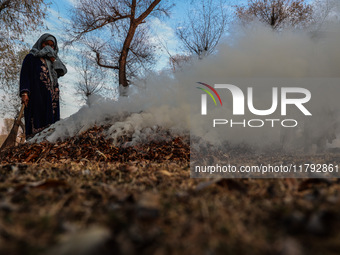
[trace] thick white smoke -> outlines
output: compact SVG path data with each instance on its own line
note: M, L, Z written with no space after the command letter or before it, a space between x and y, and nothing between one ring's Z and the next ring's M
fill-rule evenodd
M72 116L53 125L49 129L33 138L32 142L39 142L45 139L52 142L75 135L95 125L111 125L104 135L116 141L122 135L128 135L132 137L132 143L145 141L155 134L159 128L170 130L173 134L181 134L188 133L191 127L191 133L202 137L212 143L217 142L216 137L207 126L202 116L190 114L190 107L196 107L200 101L200 92L196 88L196 82L204 82L212 85L221 83L226 84L240 83L243 78L247 81L243 86L249 86L248 82L254 89L264 87L260 95L256 95L258 107L268 108L271 102L268 98L268 88L271 84L264 84L268 81L287 79L309 78L314 80L318 78L332 78L334 83L340 76L340 53L338 45L340 40L340 25L331 25L326 31L315 33L299 31L285 31L278 33L260 25L255 25L248 29L235 28L229 37L219 45L217 53L193 64L174 74L158 74L150 75L143 86L138 86L137 92L126 98L120 98L117 102L106 99L99 99L90 106L85 106ZM235 143L242 142L248 142L252 144L269 145L275 142L300 143L310 146L321 137L327 137L330 141L334 140L334 136L338 131L336 126L339 120L340 110L338 103L338 93L340 89L332 87L332 94L325 91L326 86L311 86L313 100L307 106L314 111L313 116L316 120L309 125L306 121L301 128L294 131L292 136L281 130L277 129L271 131L238 129L228 130L228 134L223 134L223 138ZM231 115L231 111L220 108L211 111L218 116ZM271 87L287 86L287 84L275 84ZM194 121L195 127L190 126L190 119ZM301 83L299 87L305 87L309 84ZM320 100L315 100L316 96L320 96ZM294 139L297 134L300 139ZM326 101L324 97L330 97ZM307 136L309 141L306 143Z
M340 39L340 26L336 24L328 27L327 31L318 32L284 31L280 33L274 32L269 28L259 25L255 25L249 29L233 33L234 37L230 37L219 46L218 54L199 62L192 68L179 76L179 80L185 84L193 84L193 76L196 81L202 81L211 85L216 84L234 84L246 91L246 87L254 87L255 105L260 109L268 109L271 104L271 87L301 87L309 89L312 93L312 99L307 105L314 115L311 119L304 119L299 116L291 116L303 122L294 130L275 128L229 128L221 127L213 129L211 123L207 125L207 120L199 119L192 128L192 132L216 144L224 138L229 141L236 143L245 142L253 145L268 146L278 142L281 147L298 149L310 147L314 144L320 148L324 148L327 142L333 142L339 126L340 112L338 96L340 92L340 71L340 52L337 47ZM229 108L209 108L209 114L218 119L225 118L229 120L232 115L232 98L229 96ZM254 116L247 114L242 119L254 119ZM273 115L275 119L281 117ZM219 90L220 94L226 92Z

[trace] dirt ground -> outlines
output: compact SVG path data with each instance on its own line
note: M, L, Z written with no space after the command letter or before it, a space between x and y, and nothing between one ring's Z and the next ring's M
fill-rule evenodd
M104 254L278 254L289 255L312 254L340 254L340 181L336 179L198 179L190 178L188 147L178 138L165 142L127 150L106 145L105 141L95 138L87 140L88 136L78 138L78 142L69 140L58 144L32 145L23 145L0 154L1 158L0 173L0 254L63 254ZM322 155L338 160L340 154ZM270 162L274 158L263 155L262 157ZM74 145L81 153L74 153Z

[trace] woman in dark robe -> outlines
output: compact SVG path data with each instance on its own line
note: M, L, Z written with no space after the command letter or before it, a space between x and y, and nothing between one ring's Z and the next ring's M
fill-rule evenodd
M20 95L25 106L25 127L26 139L33 136L47 127L60 119L59 92L58 78L66 74L67 70L65 66L58 57L58 46L56 38L52 35L47 33L42 35L25 58L23 62L20 77Z

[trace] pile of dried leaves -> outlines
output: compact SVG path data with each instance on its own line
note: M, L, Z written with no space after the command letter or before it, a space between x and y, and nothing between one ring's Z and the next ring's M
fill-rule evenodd
M340 247L340 180L333 179L190 179L189 163L189 147L186 139L179 137L132 147L115 147L100 135L100 128L95 128L77 137L54 144L27 144L2 152L0 170L0 254L46 254L50 255L135 254L273 254L292 255L315 254L338 254ZM238 151L230 155L233 163L260 161L273 164L278 161L298 161L305 162L311 158L298 155L280 158L276 155L253 155L249 152ZM317 156L337 163L338 154Z
M78 162L86 160L91 161L118 162L140 161L149 160L154 162L167 161L165 160L174 161L188 162L190 157L189 140L181 137L174 137L171 139L166 139L159 141L153 141L146 144L142 144L134 146L124 146L124 141L129 139L126 137L122 137L120 143L122 146L117 147L113 145L112 141L105 138L102 132L106 127L95 127L77 136L70 138L64 141L55 143L44 142L37 144L26 143L0 152L0 163L38 163L44 161L52 163L63 162L67 161Z

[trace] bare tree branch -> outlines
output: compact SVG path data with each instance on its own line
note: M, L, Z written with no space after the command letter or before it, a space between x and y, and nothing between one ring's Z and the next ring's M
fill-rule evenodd
M73 13L71 26L69 30L71 37L70 43L77 41L83 42L92 50L95 55L97 65L107 68L118 70L119 85L125 86L129 86L128 77L136 76L139 66L143 66L152 62L153 48L147 38L148 36L147 26L145 26L146 18L154 14L154 12L163 10L166 13L166 5L163 9L160 5L160 0L134 0L130 1L124 0L99 0L95 1L89 0L79 1ZM103 45L99 46L99 38L105 38ZM134 53L130 56L130 51ZM149 47L145 46L149 43ZM93 38L97 38L97 41Z
M17 41L24 41L24 37L28 32L35 31L43 26L43 20L46 16L47 6L43 0L0 0L0 83L0 89L3 95L0 100L2 101L3 105L0 109L0 115L4 116L13 117L16 115L20 104L18 93L18 84L20 69L23 58L21 58L22 52L27 53L26 47Z
M272 27L273 29L278 30L282 29L286 27L304 27L308 25L312 22L313 10L312 6L308 4L303 0L248 0L248 4L246 7L242 6L237 6L236 13L237 17L245 24L249 24L254 20L258 20Z
M78 64L76 68L80 76L80 80L77 82L76 87L77 95L78 93L81 97L83 101L88 101L87 100L91 95L95 94L99 94L102 92L104 84L105 74L100 70L94 66L91 60L86 56L90 55L86 52L82 52L79 57L80 61L79 66Z
M228 11L223 0L217 2L210 0L205 1L201 0L198 7L195 1L195 7L190 7L192 8L188 14L188 20L178 26L176 33L182 44L185 50L186 50L191 54L197 55L200 59L207 55L213 53L221 37L226 30L226 27L229 20Z

